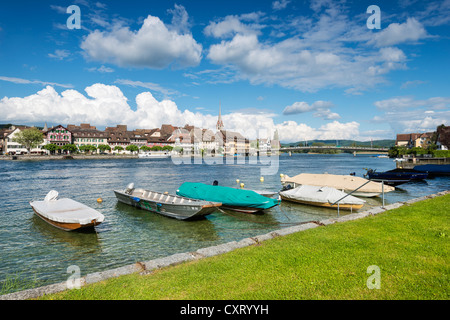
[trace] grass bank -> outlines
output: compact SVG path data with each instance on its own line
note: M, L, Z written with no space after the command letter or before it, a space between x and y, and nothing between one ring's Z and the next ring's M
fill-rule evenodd
M185 263L162 269L147 275L132 274L89 285L81 288L43 297L45 299L175 299L185 300L206 299L212 300L259 299L269 300L318 299L449 299L449 248L450 194L408 205L376 215L357 220L320 227L266 241L260 244L236 250L223 255ZM380 289L368 289L367 280L377 275L367 271L370 266L377 266L380 271L379 283Z

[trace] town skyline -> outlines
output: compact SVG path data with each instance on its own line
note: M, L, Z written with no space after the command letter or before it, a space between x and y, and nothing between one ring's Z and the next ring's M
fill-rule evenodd
M8 123L39 126L78 123L91 123L101 129L123 123L131 129L159 128L163 123L181 127L187 124L214 130L220 109L225 128L245 134L278 131L283 142L320 139L337 140L349 139L364 141L395 138L397 133L428 132L450 121L450 97L448 93L448 62L450 1L378 1L362 2L313 0L304 2L287 0L251 2L239 1L216 2L200 1L130 2L108 1L45 1L6 2L0 12L0 123ZM380 7L379 28L368 28L373 12L367 9L373 5ZM68 10L71 5L79 9L79 29L76 25L77 11Z

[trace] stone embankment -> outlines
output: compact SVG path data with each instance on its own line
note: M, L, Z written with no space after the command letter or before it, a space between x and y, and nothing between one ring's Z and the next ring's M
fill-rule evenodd
M138 155L128 154L109 154L103 155L95 154L91 155L77 154L71 155L28 155L6 156L4 155L0 156L0 160L28 161L33 161L56 160L69 160L76 159L74 160L97 159L127 159L138 158Z

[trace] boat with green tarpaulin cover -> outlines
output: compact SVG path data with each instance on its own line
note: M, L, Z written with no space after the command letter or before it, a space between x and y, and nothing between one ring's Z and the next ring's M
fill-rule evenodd
M216 202L221 202L223 208L240 212L250 213L254 213L271 208L279 204L278 200L266 197L251 190L245 190L222 186L191 182L184 182L178 189L176 193L180 196Z

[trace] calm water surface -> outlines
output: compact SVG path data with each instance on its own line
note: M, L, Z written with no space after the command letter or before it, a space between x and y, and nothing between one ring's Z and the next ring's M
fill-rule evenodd
M354 171L358 177L365 173L364 168L372 168L381 171L392 169L396 166L392 159L378 158L368 155L353 156L349 154L329 155L298 154L290 156L284 155L280 156L278 172L274 175L264 176L264 182L260 181L262 165L246 164L175 164L169 159L160 160L144 159L33 161L0 161L0 283L10 276L20 274L34 277L42 285L64 281L68 278L67 268L72 265L79 265L82 275L182 252L194 251L200 248L262 234L300 222L336 217L337 211L284 202L260 215L241 214L228 211L214 213L199 221L180 221L130 207L117 202L112 190L125 188L131 181L137 186L157 191L173 193L185 181L211 183L217 179L220 185L235 187L237 178L249 189L278 191L281 187L279 174L295 175L301 173L319 173L348 174ZM105 215L105 222L95 228L95 232L65 232L48 225L34 214L29 204L31 200L42 200L51 189L57 190L61 197L68 197L92 207ZM450 181L449 177L438 177L424 182L403 184L393 192L386 194L386 204L401 201L449 189ZM367 203L363 209L381 205L381 198L366 198ZM98 204L96 199L102 197L104 203Z

